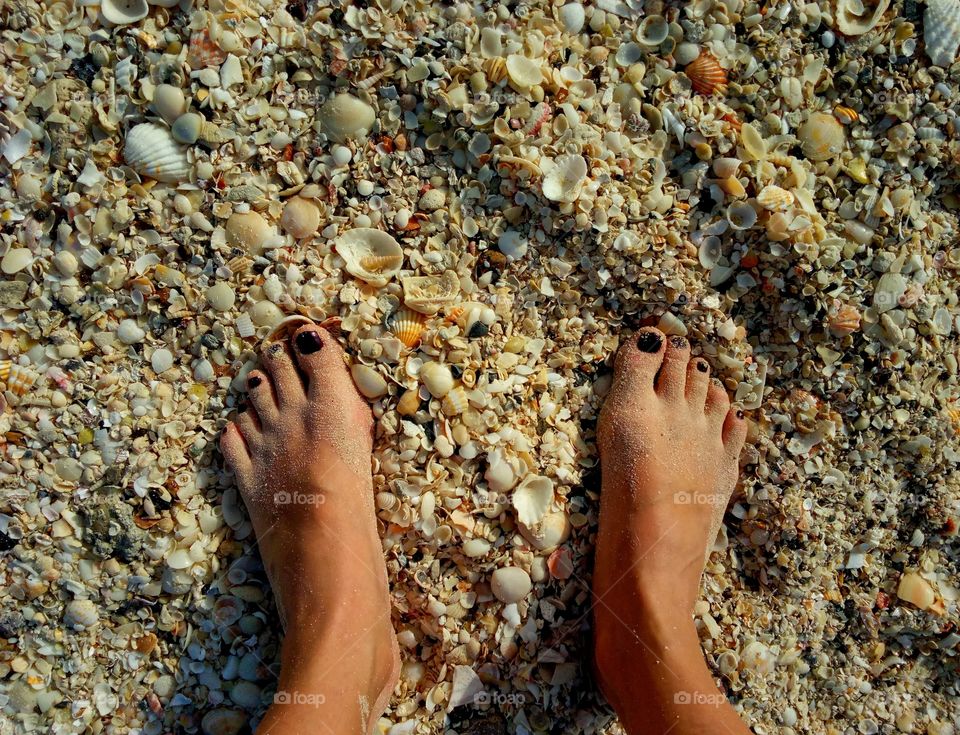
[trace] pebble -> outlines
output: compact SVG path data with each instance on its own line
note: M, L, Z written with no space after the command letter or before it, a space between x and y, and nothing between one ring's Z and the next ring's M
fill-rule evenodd
M236 682L230 693L230 699L237 705L246 709L254 709L260 704L262 693L261 687L249 681L241 680Z
M153 103L154 109L168 124L172 124L185 112L186 104L184 93L179 87L167 84L161 84L155 89Z
M375 189L373 182L366 180L362 180L357 183L357 192L362 196L368 196L372 195Z
M505 603L514 603L523 599L532 590L532 582L528 572L518 567L502 567L495 570L491 578L491 590L496 598Z
M74 482L78 481L82 477L83 467L80 462L73 458L69 457L62 457L54 462L54 469L57 475L65 481Z
M200 114L194 113L187 113L178 117L171 127L171 133L174 139L183 144L190 145L194 144L199 139L202 129L204 119Z
M334 163L338 166L346 166L352 159L352 152L349 147L342 145L335 145L332 149L331 153Z
M119 323L116 334L119 340L123 343L129 345L139 344L145 337L145 332L134 319L124 319Z
M247 714L233 710L220 708L208 711L201 722L201 728L204 735L236 735L246 727L249 719Z
M77 599L69 603L66 608L64 616L64 621L67 626L76 627L86 629L96 624L99 620L99 615L97 607L93 601L86 599Z
M207 300L212 308L221 312L230 310L234 305L236 300L236 296L234 288L224 281L220 281L207 289L206 296Z

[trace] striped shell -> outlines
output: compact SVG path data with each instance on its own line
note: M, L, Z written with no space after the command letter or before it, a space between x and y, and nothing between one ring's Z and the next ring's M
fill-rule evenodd
M456 386L443 398L441 407L444 414L450 416L462 414L466 411L469 405L468 398L466 392L462 386Z
M398 273L403 263L403 250L397 241L387 233L373 228L354 228L339 235L335 241L336 252L343 258L346 264L346 269L350 274L375 286L382 287Z
M0 363L0 378L6 385L6 389L19 396L23 395L32 387L36 380L37 375L26 368L15 363L11 360L2 360Z
M481 65L482 68L491 83L498 84L506 78L507 74L506 63L504 58L496 57L485 60Z
M410 348L416 347L420 342L421 335L425 328L426 320L425 316L407 307L402 307L389 317L388 326L391 332L406 346Z
M923 17L926 52L932 63L937 66L948 67L956 60L958 48L960 48L960 0L928 0L926 9Z
M770 184L763 188L757 196L757 202L765 209L772 211L782 211L788 209L794 204L795 198L791 192L778 186Z
M716 93L723 95L727 92L728 79L726 71L712 54L703 52L683 70L690 79L695 92L710 97Z
M406 277L402 279L404 295L404 304L409 308L420 313L431 316L435 314L444 306L451 302L459 295L460 289L459 277L455 271L448 270L441 276Z
M242 338L247 338L255 335L256 329L248 313L243 313L235 319L234 326L238 335Z
M179 183L188 180L191 168L185 149L175 141L167 128L155 123L143 123L134 127L127 133L124 149L124 158L127 164L140 174L167 183Z
M851 334L859 330L861 322L861 316L857 308L849 304L838 304L829 314L827 318L827 325L831 332L841 336Z

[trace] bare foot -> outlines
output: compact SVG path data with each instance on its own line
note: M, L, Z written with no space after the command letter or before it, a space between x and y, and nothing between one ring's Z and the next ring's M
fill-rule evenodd
M731 408L725 389L711 378L706 360L690 357L690 345L681 337L667 338L655 329L643 329L622 346L617 356L613 385L599 420L598 437L602 471L601 515L594 574L595 654L601 688L619 712L629 694L619 684L625 669L645 656L662 663L672 640L677 648L693 649L701 666L702 658L691 618L707 549L713 543L738 475L738 458L747 430L742 413Z
M386 570L376 526L371 477L372 418L369 406L356 391L339 344L326 331L314 325L304 325L287 341L268 345L262 356L263 368L248 375L249 406L222 432L221 449L233 470L254 525L260 549L286 627L278 700L291 704L271 707L258 732L315 732L308 723L322 720L334 732L368 732L385 706L397 678L399 657L391 622Z

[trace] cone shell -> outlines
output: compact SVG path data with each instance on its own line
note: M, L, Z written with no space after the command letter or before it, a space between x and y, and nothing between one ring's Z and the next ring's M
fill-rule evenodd
M415 347L420 343L421 335L425 328L426 318L421 314L407 307L402 307L391 316L389 328L391 332L406 346L411 348Z
M350 274L375 286L382 287L398 273L403 263L403 250L397 241L387 233L373 228L355 228L341 234L335 241L336 251L346 262L346 269Z
M725 94L728 83L728 79L726 71L719 63L715 57L703 51L697 58L686 67L684 71L689 78L695 91L706 96L711 96L716 93Z
M127 134L124 149L124 159L128 165L140 174L167 183L180 183L188 180L191 168L185 149L175 141L168 129L156 123L142 123L132 128Z
M928 0L927 5L923 18L926 53L934 65L942 67L949 67L956 60L958 48L960 48L960 0Z
M23 395L32 387L36 380L36 374L24 367L17 364L10 360L2 360L0 363L0 380L6 384L6 389L19 396Z

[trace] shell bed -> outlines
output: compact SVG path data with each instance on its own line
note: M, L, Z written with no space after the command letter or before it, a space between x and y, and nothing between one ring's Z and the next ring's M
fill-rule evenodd
M264 713L275 688L280 628L248 519L216 446L261 342L283 318L299 314L336 327L379 422L373 468L378 512L404 665L399 688L378 726L380 734L620 732L590 678L590 572L600 489L594 430L618 344L641 324L688 336L746 411L751 427L741 480L704 577L696 618L706 659L732 704L757 733L956 733L958 715L960 459L958 365L960 0L851 0L763 3L741 0L441 3L244 0L20 0L0 6L0 314L0 733L239 733Z

